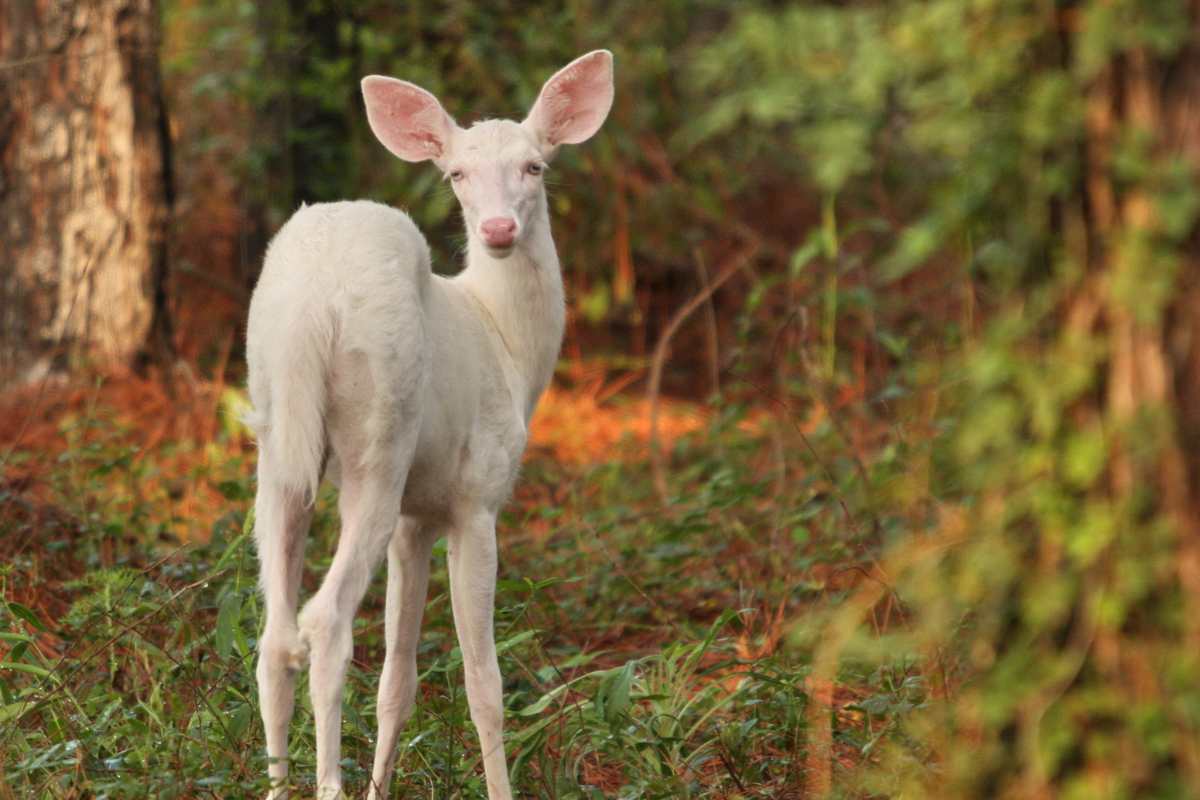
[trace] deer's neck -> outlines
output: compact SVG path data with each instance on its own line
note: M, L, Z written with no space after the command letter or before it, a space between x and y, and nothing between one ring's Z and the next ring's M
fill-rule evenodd
M467 265L458 278L481 305L494 326L524 385L526 422L530 417L538 398L552 377L562 343L565 321L564 291L559 262L550 230L548 213L544 196L519 243L508 257L501 259L493 258L472 231L468 235Z

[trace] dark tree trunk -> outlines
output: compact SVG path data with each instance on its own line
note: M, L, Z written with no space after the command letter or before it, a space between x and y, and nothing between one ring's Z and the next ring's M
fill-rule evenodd
M245 266L239 278L248 291L252 289L261 266L261 255L271 237L300 204L343 199L348 170L352 170L353 119L362 110L329 97L315 87L325 85L321 70L346 58L356 65L358 60L357 37L342 38L341 28L357 25L352 4L314 3L309 0L287 0L257 5L255 20L258 37L264 49L264 63L276 80L276 88L258 101L255 126L262 135L264 162L263 175L246 200L247 251L255 255ZM358 68L348 74L359 77Z
M127 363L151 349L164 354L171 349L164 290L170 197L169 149L158 57L158 8L153 0L86 0L50 3L9 0L0 7L0 170L0 386L31 379L52 369Z

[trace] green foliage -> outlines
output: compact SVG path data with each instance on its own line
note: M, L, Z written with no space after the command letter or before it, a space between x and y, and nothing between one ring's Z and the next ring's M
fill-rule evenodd
M1194 26L1186 3L947 2L855 3L833 9L815 4L745 13L695 61L695 80L714 97L690 128L690 147L746 148L748 138L774 159L791 150L809 170L809 182L855 216L875 212L883 185L888 205L906 207L866 241L880 280L897 287L925 272L986 301L990 312L962 344L927 326L912 330L939 353L914 369L915 390L938 398L937 428L927 444L934 471L928 484L891 496L890 509L915 522L913 511L933 503L939 518L901 527L887 542L884 569L907 615L903 632L884 639L863 624L842 652L846 666L883 656L893 645L951 665L941 702L918 702L904 723L908 733L883 741L877 761L851 782L867 790L910 796L1183 796L1200 778L1187 760L1200 720L1181 709L1196 707L1195 688L1175 676L1196 673L1186 620L1189 589L1171 565L1186 556L1188 531L1164 478L1186 410L1171 407L1168 393L1129 409L1103 397L1106 390L1142 397L1150 377L1120 373L1124 313L1132 318L1144 343L1165 335L1172 316L1192 313L1175 301L1191 284L1182 265L1194 262L1196 162L1178 157L1165 130L1151 130L1096 83L1102 70L1137 82L1141 63L1154 78L1141 110L1172 100L1167 76ZM855 622L862 609L851 604L799 632L797 642L818 652L833 647L830 631ZM1097 185L1111 185L1124 206L1118 220L1094 220ZM1087 121L1089 96L1094 127L1098 106L1112 116L1111 152L1097 158L1100 134ZM1095 289L1101 280L1097 325L1070 321ZM795 252L799 271L814 256L807 246ZM887 487L869 484L865 491L886 497Z
M745 415L732 409L705 434L679 443L677 456L689 466L672 474L673 509L660 508L638 464L566 467L545 459L529 462L523 482L539 491L562 486L558 507L519 503L507 511L500 530L503 556L497 595L496 634L505 686L507 744L515 786L522 796L558 798L639 797L655 798L776 797L799 789L806 722L806 666L770 645L782 632L761 610L789 593L793 565L822 560L842 537L839 511L812 482L799 481L771 505L758 458L763 440L739 429ZM232 476L219 460L196 477L235 499L204 540L181 545L164 536L135 536L114 561L105 547L126 518L153 519L155 509L112 505L62 524L73 553L96 553L40 573L18 567L0 573L0 593L69 604L53 616L13 600L0 607L4 633L0 638L0 770L9 796L188 797L210 793L231 797L266 794L265 763L253 671L261 612L251 534L253 521L243 515L253 490L244 469ZM443 539L437 545L419 655L419 705L403 734L396 790L401 795L485 797L480 757L462 686L462 660L453 635ZM383 645L382 585L375 585L355 623L356 652L348 676L343 729L346 777L352 787L365 787L374 741L374 704ZM91 485L99 497L111 490L109 464L128 448L101 435L97 444L72 453L59 467L57 507L79 512L92 506L71 501L77 486ZM868 752L909 710L907 689L894 686L878 678L880 699L865 698L875 734L838 727L848 746ZM312 720L303 679L291 738L295 787L311 793L314 765ZM320 500L304 586L311 592L333 553L337 527L329 492ZM808 536L782 536L792 517L788 509L801 509ZM24 535L20 520L0 515L0 533L7 539ZM95 434L115 433L101 408L87 424ZM764 525L780 531L770 551L755 549ZM808 583L796 597L815 597L823 587ZM548 535L526 533L551 519ZM745 580L750 574L766 581L756 588ZM824 451L831 441L820 435L814 442Z
M536 797L787 797L819 786L822 764L843 797L1191 797L1200 785L1200 594L1194 520L1198 490L1195 247L1200 208L1194 132L1195 4L1125 0L859 0L852 2L469 4L297 3L170 5L224 59L212 64L181 47L169 66L197 103L234 97L253 131L203 126L189 145L233 154L238 181L271 228L299 202L366 194L410 209L437 247L439 268L450 272L458 225L434 169L397 166L369 137L358 104L356 76L384 71L434 90L462 123L483 115L520 115L551 70L588 48L607 45L617 53L618 101L604 133L554 167L571 185L550 195L576 309L595 328L668 315L702 276L737 267L712 322L722 342L711 429L676 441L665 455L665 508L648 465L618 461L578 469L535 458L521 481L540 499L517 503L504 517L497 625L506 690L509 751L518 791ZM49 542L78 556L88 574L66 587L71 607L52 621L8 590L35 570L24 552L6 566L0 665L0 768L17 795L66 795L69 785L107 796L241 795L265 790L251 673L258 609L240 511L184 556L155 543L166 534L137 485L160 466L106 440L91 416L67 424L71 445L51 481L73 523ZM404 734L399 791L421 796L483 796L440 566L426 617L419 708ZM381 632L374 593L358 623L344 729L350 781L365 783ZM220 468L188 477L213 483L235 509L253 494L243 472ZM312 775L312 720L301 711L294 730L297 781ZM309 560L318 573L329 557L336 520L323 511ZM225 436L238 436L236 395L222 401ZM831 709L809 687L835 686ZM617 265L635 264L636 294ZM815 751L827 725L832 753Z

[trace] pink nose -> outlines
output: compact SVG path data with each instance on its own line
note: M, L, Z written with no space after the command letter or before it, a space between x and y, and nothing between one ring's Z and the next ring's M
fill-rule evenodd
M511 246L514 242L517 226L516 221L510 218L497 217L483 221L481 225L481 231L485 242L488 246L500 248Z

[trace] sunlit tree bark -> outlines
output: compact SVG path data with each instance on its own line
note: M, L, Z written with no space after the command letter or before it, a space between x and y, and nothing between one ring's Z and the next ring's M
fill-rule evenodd
M1153 497L1159 512L1175 529L1176 547L1172 563L1185 610L1182 627L1192 650L1200 646L1200 439L1200 229L1193 222L1181 223L1171 217L1194 219L1190 212L1181 215L1191 177L1171 178L1172 173L1193 176L1200 161L1200 13L1200 2L1189 3L1190 42L1167 58L1156 55L1147 47L1136 47L1115 56L1092 84L1088 99L1086 204L1092 281L1083 284L1075 306L1091 306L1108 354L1102 405L1111 428L1121 431L1109 468L1109 490L1116 501L1133 505ZM1115 632L1100 629L1092 646L1094 667L1116 685L1138 667L1138 656L1124 647ZM1122 138L1140 137L1145 168L1136 180L1117 181L1113 162ZM1200 781L1200 749L1192 737L1179 737L1173 752L1181 769L1195 785Z
M156 340L157 347L167 347L164 282L170 193L169 152L158 60L158 8L153 0L84 0L58 3L6 0L0 8L0 385L29 380L54 369L129 362Z

